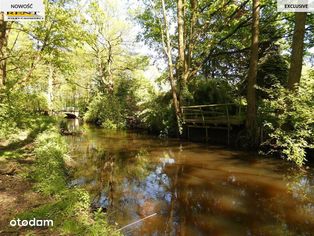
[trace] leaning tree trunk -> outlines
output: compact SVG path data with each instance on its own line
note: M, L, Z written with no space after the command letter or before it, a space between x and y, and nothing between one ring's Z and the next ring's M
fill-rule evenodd
M251 54L250 59L250 63L248 75L247 99L247 110L246 123L246 127L250 134L253 140L252 141L253 144L256 144L256 131L257 127L256 120L257 115L256 98L256 87L255 89L257 72L258 60L259 38L259 29L260 5L259 0L253 0L253 12L252 33Z
M0 88L4 87L6 82L6 56L7 38L7 22L4 21L4 17L3 13L0 13Z
M305 28L307 12L296 12L295 15L295 25L293 37L292 46L291 63L288 78L288 89L293 89L295 85L300 83L301 74L302 70L303 54L304 44Z
M164 34L163 32L161 33L164 51L167 56L168 63L169 77L170 84L172 93L173 103L175 110L177 122L178 129L178 133L181 134L182 133L181 128L182 130L181 123L181 111L180 106L177 95L176 85L174 76L173 71L174 67L172 59L172 55L171 50L172 52L171 39L170 37L168 19L166 13L165 1L161 0L162 4L162 10L164 22L164 29L166 37L167 38L164 38Z
M178 38L178 52L179 58L178 56L177 75L178 81L180 86L179 97L181 104L182 104L183 99L186 88L186 79L185 74L186 70L185 49L185 45L184 24L184 0L177 0L177 10Z

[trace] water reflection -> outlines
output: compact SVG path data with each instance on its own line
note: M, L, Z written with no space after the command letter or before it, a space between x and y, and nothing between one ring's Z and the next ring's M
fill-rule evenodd
M133 133L121 132L111 132L94 129L86 129L86 133L79 137L67 137L73 149L72 154L80 166L76 172L72 185L82 185L90 192L94 200L94 204L107 210L110 220L118 223L121 227L153 213L159 214L124 230L125 235L313 235L314 229L314 182L313 171L301 172L294 169L288 164L281 161L270 159L259 159L248 154L188 143L180 143L174 140L163 140Z
M59 127L62 134L67 135L72 135L81 134L82 132L80 125L80 123L79 119L75 118L65 118L60 121L60 127Z

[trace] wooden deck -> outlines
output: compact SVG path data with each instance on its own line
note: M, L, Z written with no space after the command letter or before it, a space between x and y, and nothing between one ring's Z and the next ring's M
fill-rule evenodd
M227 131L227 143L230 144L230 132L234 126L240 126L245 124L245 107L235 104L209 104L211 105L206 105L184 106L182 107L183 121L183 125L187 126L188 138L190 138L189 131L190 127L198 128L202 128L206 129L206 142L208 139L208 129L223 129Z

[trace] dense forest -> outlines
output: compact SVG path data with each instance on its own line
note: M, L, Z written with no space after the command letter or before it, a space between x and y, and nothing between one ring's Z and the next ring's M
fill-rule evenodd
M313 159L314 134L314 14L303 12L277 12L277 0L172 0L112 1L45 0L45 21L4 21L4 14L0 13L0 153L0 175L15 175L16 170L35 186L36 199L49 199L48 204L37 208L30 206L20 207L23 217L41 216L54 218L57 232L67 235L112 235L121 233L107 223L100 210L91 214L89 197L85 189L68 190L66 169L73 161L68 155L68 146L59 132L66 129L62 116L63 111L71 109L79 112L79 117L84 123L110 130L140 130L163 138L172 137L183 139L187 137L187 116L184 110L203 111L201 107L209 105L206 115L221 112L221 107L231 106L242 109L239 115L241 122L234 137L236 149L248 150L270 157L291 161L299 171ZM32 163L30 168L22 166L23 161ZM228 118L228 136L230 123L230 108L227 112ZM44 229L43 233L49 234L49 229ZM201 113L193 113L194 118Z

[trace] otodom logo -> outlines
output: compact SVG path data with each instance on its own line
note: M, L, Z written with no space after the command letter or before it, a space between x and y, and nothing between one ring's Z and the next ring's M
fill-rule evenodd
M19 219L14 219L10 221L10 226L13 227L53 227L53 220L46 220L38 219L34 218L29 220L22 220L18 218Z

